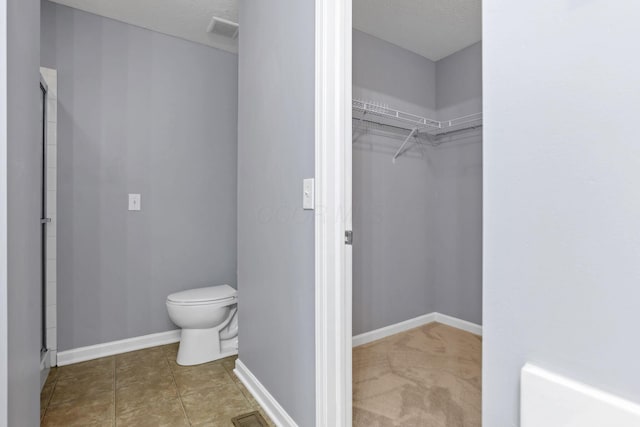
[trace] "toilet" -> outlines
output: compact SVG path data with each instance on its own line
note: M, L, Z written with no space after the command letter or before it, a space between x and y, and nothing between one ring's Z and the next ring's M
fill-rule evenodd
M201 364L237 354L238 345L237 296L237 291L228 285L220 285L187 290L171 294L167 297L166 304L170 319L182 329L177 359L177 363L184 366Z

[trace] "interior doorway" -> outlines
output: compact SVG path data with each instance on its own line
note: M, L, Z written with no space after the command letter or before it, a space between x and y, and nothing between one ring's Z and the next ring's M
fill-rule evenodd
M423 2L381 2L321 0L317 4L316 195L323 210L316 215L316 284L317 425L365 425L372 422L446 422L448 416L462 417L468 425L479 425L481 415L482 231L482 83L481 12L479 2L460 2L461 9L446 7L438 0ZM389 357L384 351L355 357L352 370L352 346L369 345L411 330L419 333L399 340L405 342L468 339L469 344L455 346L457 354L438 347L434 352L472 361L473 369L462 390L442 388L438 381L459 382L460 375L425 384L409 376L404 392L418 403L407 419L399 417L403 404L391 395L369 406L360 404L386 387L393 388L393 377L369 362ZM437 361L423 355L419 366L406 364L407 372L438 370ZM433 406L439 396L447 394L452 397L467 395L466 402L445 399L449 410ZM425 26L440 33L426 37L412 35L409 26L422 33ZM379 388L369 395L360 388L362 380ZM354 406L353 398L363 398Z
M388 425L481 426L482 282L482 60L480 3L473 0L455 2L440 0L387 2L375 0L353 0L352 73L352 197L353 210L352 315L354 342L353 359L353 426Z

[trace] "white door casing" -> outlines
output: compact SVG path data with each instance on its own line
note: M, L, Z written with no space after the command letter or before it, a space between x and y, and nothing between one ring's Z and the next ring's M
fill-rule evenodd
M352 0L316 0L316 76L315 109L316 113L315 156L316 209L315 228L316 301L316 427L349 427L352 420L352 385L351 356L352 338L351 315L352 310L351 289L352 253L351 246L345 244L345 230L351 230L351 167L351 72Z

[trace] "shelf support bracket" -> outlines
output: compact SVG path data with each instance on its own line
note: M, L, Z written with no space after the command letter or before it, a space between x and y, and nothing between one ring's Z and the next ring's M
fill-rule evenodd
M362 124L364 120L365 116L367 112L368 111L364 110L361 117L358 119L360 127ZM356 135L356 132L355 127L352 131L352 140L354 139ZM364 131L363 134L365 133Z
M417 127L412 129L410 133L406 138L400 147L396 152L393 157L392 161L394 164L396 160L403 152L404 148L410 139L417 133L418 129Z

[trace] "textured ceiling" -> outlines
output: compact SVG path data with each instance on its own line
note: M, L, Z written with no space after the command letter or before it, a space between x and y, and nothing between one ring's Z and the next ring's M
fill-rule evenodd
M433 60L438 60L474 43L481 39L481 0L353 0L353 22L355 28ZM210 21L214 15L237 23L237 0L51 0L61 4L138 26L237 53L237 41L205 32Z
M472 44L481 40L481 0L353 0L353 26L357 29L419 54L434 61L438 60Z
M237 52L237 40L236 40L205 32L213 15L234 22L238 22L236 0L50 0L57 3L134 25L177 37L233 52Z

